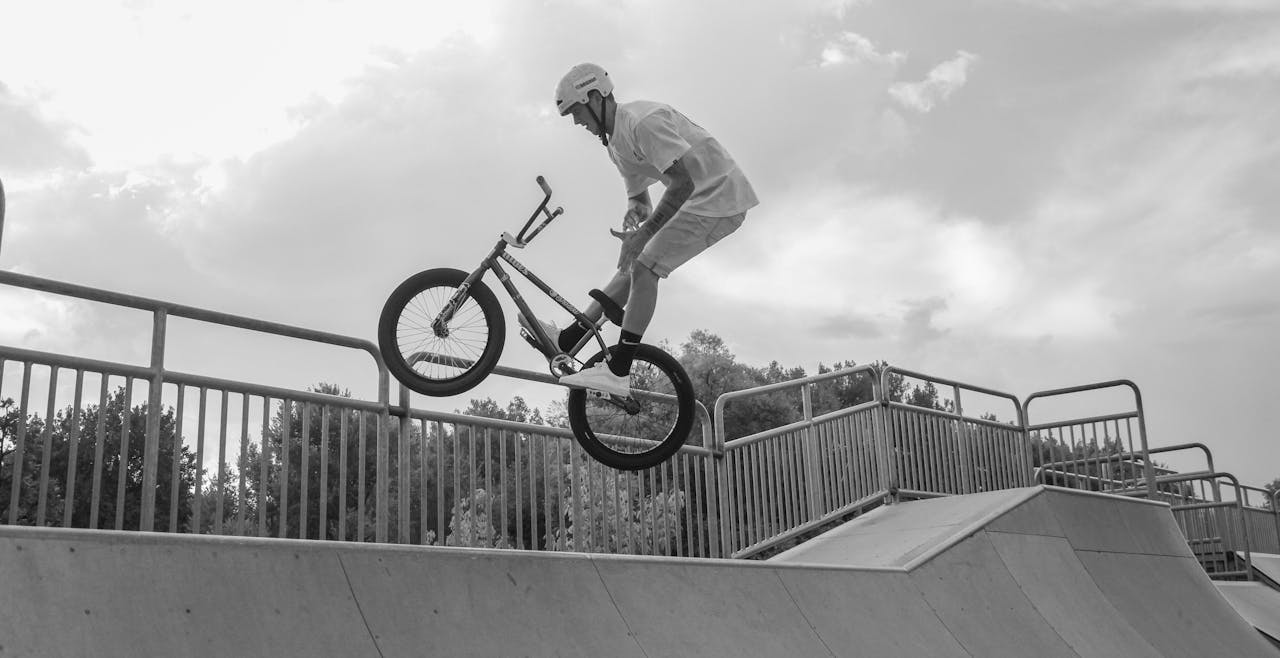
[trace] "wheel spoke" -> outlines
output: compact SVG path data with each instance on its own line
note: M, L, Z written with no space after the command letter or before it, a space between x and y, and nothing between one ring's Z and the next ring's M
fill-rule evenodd
M440 336L433 325L457 290L455 285L436 285L420 291L405 302L395 325L395 342L400 356L415 374L427 380L443 381L460 377L472 369L482 358L490 337L489 319L484 308L472 297L466 298L455 311L447 325L447 335Z
M581 393L581 428L586 435L585 440L600 449L599 459L606 462L614 455L621 459L615 460L629 468L661 461L682 443L688 427L688 421L682 424L682 406L676 390L677 373L668 369L679 365L667 366L654 362L649 356L638 354L632 365L632 395L624 402Z

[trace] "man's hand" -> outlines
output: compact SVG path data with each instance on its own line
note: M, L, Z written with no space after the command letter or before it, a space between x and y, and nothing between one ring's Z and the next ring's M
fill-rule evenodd
M645 245L652 236L651 232L643 227L622 231L610 229L611 234L622 241L618 265L618 269L624 271L628 270L633 262L642 251Z
M625 214L623 220L623 227L624 231L631 231L636 229L648 218L652 211L652 209L648 203L635 197L629 199L627 212Z

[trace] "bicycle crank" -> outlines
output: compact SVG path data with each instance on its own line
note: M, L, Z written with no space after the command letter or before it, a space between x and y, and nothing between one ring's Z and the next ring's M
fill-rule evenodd
M629 415L637 415L640 411L640 406L638 401L634 397L628 396L624 397L605 392L588 389L586 391L587 396L607 402L620 409Z

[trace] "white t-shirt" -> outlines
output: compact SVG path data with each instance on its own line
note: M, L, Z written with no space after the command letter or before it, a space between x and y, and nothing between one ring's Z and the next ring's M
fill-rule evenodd
M680 210L708 217L728 217L742 213L759 203L751 185L730 155L708 132L668 105L649 101L635 101L617 105L613 132L609 141L609 155L623 176L628 197L637 195L659 180L669 186L669 181L663 172L682 156L696 188Z

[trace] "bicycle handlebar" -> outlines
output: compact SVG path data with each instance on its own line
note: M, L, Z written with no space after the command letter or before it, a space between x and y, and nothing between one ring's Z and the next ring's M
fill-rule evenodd
M563 207L558 207L553 211L547 210L547 205L552 195L552 190L543 176L539 175L535 180L544 193L544 199L526 222L515 239L516 245L522 247L529 243L553 220L563 212ZM540 212L547 218L526 236L530 228L538 217Z

